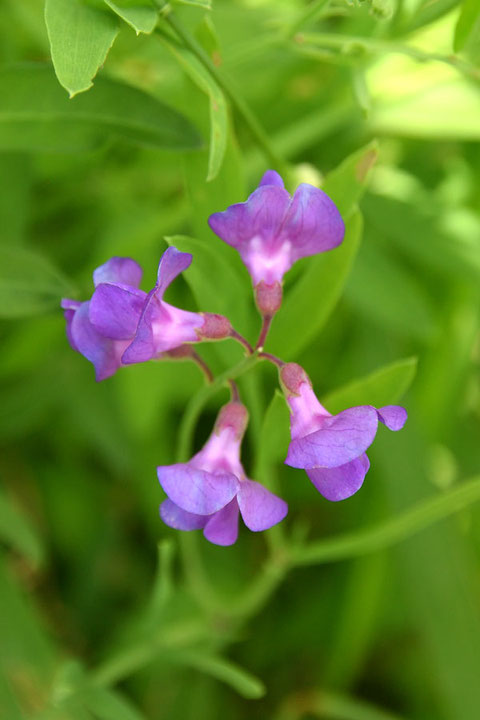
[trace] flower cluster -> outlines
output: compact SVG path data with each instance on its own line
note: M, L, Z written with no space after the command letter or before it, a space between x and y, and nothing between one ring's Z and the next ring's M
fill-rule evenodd
M316 398L308 374L297 363L286 363L263 350L272 319L281 306L283 277L297 259L334 249L343 241L344 225L335 203L321 190L308 184L301 184L291 198L278 174L271 170L265 173L258 187L245 202L234 205L209 217L210 227L222 240L237 249L252 278L256 303L264 323L255 349L234 330L227 317L207 312L190 312L170 305L164 299L165 291L175 278L191 264L192 256L169 247L160 260L156 285L148 294L140 289L142 270L133 259L113 257L93 272L94 292L89 301L62 300L70 345L93 363L97 382L110 377L122 366L167 357L189 357L205 368L205 364L191 346L195 343L232 337L241 342L248 352L272 361L279 368L279 380L291 413L291 439L285 462L288 466L304 469L315 487L327 500L340 501L359 491L370 465L366 451L375 438L379 421L392 431L401 430L406 420L406 411L400 406L387 406L377 409L369 405L353 407L332 416ZM239 514L250 531L263 531L280 522L287 514L287 504L260 484L246 477L240 458L241 445L248 421L248 411L240 401L235 383L231 379L232 399L220 411L211 435L201 450L187 462L157 467L158 478L167 498L160 506L160 517L170 527L185 531L202 529L207 540L218 545L230 545L237 540Z

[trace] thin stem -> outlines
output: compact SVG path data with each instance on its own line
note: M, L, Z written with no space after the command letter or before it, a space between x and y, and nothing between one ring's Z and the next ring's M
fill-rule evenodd
M224 77L201 46L189 32L183 27L167 4L160 5L156 3L160 10L160 16L176 33L180 37L184 44L197 58L207 70L235 107L243 119L257 143L261 148L271 164L284 172L288 170L286 163L275 151L271 145L268 135L246 102L236 89L232 91L232 80ZM162 34L161 29L155 29L157 33Z
M240 397L237 384L234 380L231 379L227 382L229 382L231 395L231 401L234 402L240 402Z
M213 383L214 379L214 375L208 365L200 355L196 351L192 350L191 353L191 358L199 367L203 373L208 383Z
M262 351L258 351L258 357L262 359L265 359L272 363L278 367L283 367L286 363L276 356L270 353Z
M288 39L294 36L307 22L312 21L319 15L321 14L324 8L329 2L329 0L314 0L299 16L295 22L288 28L284 34L284 38Z
M254 350L252 346L245 337L232 328L230 335L230 337L231 337L243 345L243 346L247 351L248 355L249 355L253 354Z
M368 53L395 53L402 54L422 62L431 61L441 62L450 66L471 78L480 80L480 70L454 55L445 55L424 51L415 47L373 38L329 33L302 33L297 36L295 45L300 52L307 55L316 52L312 46L343 50L348 44L357 49L362 49Z
M256 350L262 351L265 344L266 339L272 323L273 316L268 314L263 316L263 321L261 330L256 346Z
M246 372L258 362L258 354L254 352L234 367L218 376L212 383L202 389L194 396L193 396L186 409L180 425L177 458L177 462L183 462L188 458L191 450L193 435L197 421L204 407L210 398L214 396L225 384Z

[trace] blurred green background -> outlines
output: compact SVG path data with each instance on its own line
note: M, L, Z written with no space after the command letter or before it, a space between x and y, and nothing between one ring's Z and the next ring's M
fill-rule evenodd
M159 20L150 2L58 0L47 1L50 41L40 0L2 0L0 54L0 398L0 716L6 720L172 720L336 718L340 720L478 720L480 713L479 479L480 388L479 383L480 237L480 7L475 0L316 0L226 0L175 2ZM262 362L238 381L252 417L245 449L246 471L288 500L290 513L282 527L257 536L243 528L236 546L220 549L191 534L181 537L158 520L158 506L163 497L154 468L175 461L184 415L203 386L199 370L187 363L162 362L129 367L96 385L92 366L67 345L59 298L90 298L92 270L113 255L130 255L145 267L143 288L152 287L165 236L178 236L177 247L195 252L194 266L171 289L169 299L183 307L228 313L253 342L259 329L248 277L236 254L208 231L208 214L244 200L272 164L285 175L290 191L302 180L323 186L337 201L348 227L344 248L322 257L300 261L286 278L285 300L265 349L303 364L332 413L352 404L402 402L410 417L402 433L379 431L364 488L351 499L334 505L320 497L303 472L284 467L289 417L275 394L276 372ZM218 373L242 359L242 349L230 341L199 350ZM205 440L226 390L205 397L193 437L195 449ZM60 81L71 90L85 89L100 65L93 88L70 99L55 77L51 55ZM311 546L313 551L292 562L288 548ZM171 116L159 101L185 116Z

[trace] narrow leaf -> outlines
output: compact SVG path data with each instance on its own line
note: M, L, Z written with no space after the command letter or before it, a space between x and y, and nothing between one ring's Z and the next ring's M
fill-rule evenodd
M71 97L90 88L94 77L105 60L118 32L118 22L110 13L84 3L80 0L46 0L45 9L45 17L51 49L52 59L59 82L68 92Z
M111 8L118 16L134 29L137 34L143 33L150 34L155 27L158 17L158 13L148 0L111 0L104 0L107 6Z
M480 477L476 477L451 490L424 501L383 523L367 529L312 543L302 548L298 548L293 554L293 564L304 565L345 560L357 557L384 549L407 539L419 532L480 500Z
M396 403L408 389L415 377L417 365L417 359L413 357L394 362L362 378L356 380L330 393L321 402L334 414L348 407L359 405L370 404L378 407Z
M209 73L194 55L187 49L178 44L173 42L162 36L163 41L192 80L202 91L208 95L210 102L210 143L207 178L207 182L217 177L224 159L228 134L228 119L227 104L223 92Z
M365 191L372 169L378 157L378 143L374 140L366 146L349 156L336 168L328 174L324 184L323 189L335 202L346 221Z
M9 544L28 559L34 567L39 567L42 563L44 559L44 549L36 533L22 513L7 498L3 493L0 493L0 539Z
M0 247L0 318L15 318L35 315L52 309L57 306L61 298L66 295L72 294L72 289L69 283L49 261L38 253L22 248Z
M31 63L14 66L0 72L0 94L2 101L0 112L0 149L6 148L30 151L57 152L76 152L95 147L114 137L120 137L145 145L172 150L192 149L199 146L200 138L194 128L185 117L150 95L128 85L104 78L99 78L93 90L70 101L62 93L49 66Z
M80 696L82 701L98 720L144 720L144 715L139 712L134 706L117 692L112 690L100 688L88 684L81 688Z
M176 659L181 663L201 671L229 685L241 695L249 699L257 699L263 696L266 691L265 687L261 681L247 671L225 658L192 650L176 653L172 659Z
M173 4L182 5L188 5L200 8L206 10L211 10L212 6L211 4L211 0L172 0Z
M341 246L331 251L309 259L305 270L292 289L286 292L282 308L274 320L271 332L267 342L268 350L281 355L283 359L294 359L313 339L324 325L340 296L358 250L363 227L362 217L359 211L355 211L347 222L345 238Z

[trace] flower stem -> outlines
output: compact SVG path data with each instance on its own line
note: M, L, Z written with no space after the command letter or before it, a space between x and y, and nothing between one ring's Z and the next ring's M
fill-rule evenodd
M213 383L214 379L214 375L208 365L200 355L196 351L192 350L191 355L191 359L196 363L203 373L208 383Z
M156 4L160 11L160 16L175 32L181 39L186 47L192 52L207 70L235 107L248 127L252 135L272 165L284 173L288 172L287 164L275 151L271 145L268 135L249 106L237 90L232 90L233 84L230 78L224 77L198 42L179 21L167 3L161 4L156 0ZM156 33L162 34L162 30L157 28Z
M253 354L254 350L252 346L245 337L232 328L230 335L230 336L244 346L247 351L248 355L249 355Z
M237 384L234 380L230 379L229 381L231 396L231 401L234 402L240 402L240 397Z
M286 363L276 356L270 353L262 351L258 351L258 357L261 359L265 359L272 363L278 367L283 367Z
M262 351L269 331L270 329L273 317L271 314L263 315L263 321L261 331L255 349Z

